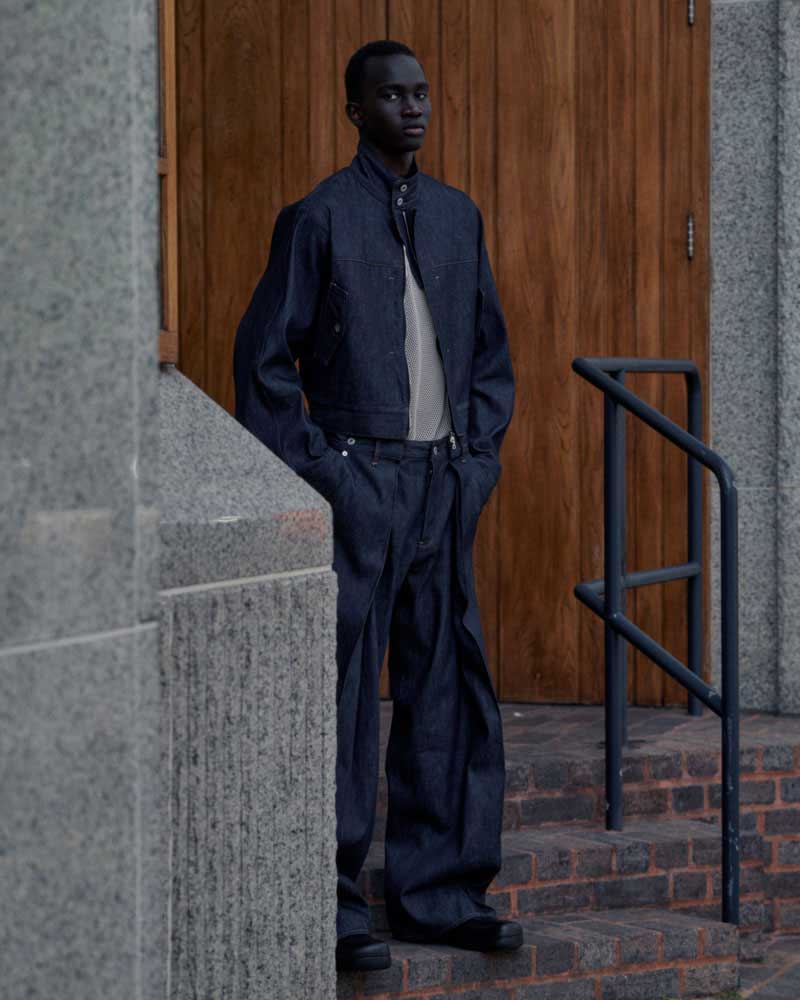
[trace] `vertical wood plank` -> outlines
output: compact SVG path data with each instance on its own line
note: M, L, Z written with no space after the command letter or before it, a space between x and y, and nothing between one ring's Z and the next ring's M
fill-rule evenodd
M697 0L695 22L691 32L691 199L696 224L694 254L690 269L691 349L700 374L703 397L703 441L711 441L710 414L710 290L711 283L710 262L710 92L711 0ZM703 477L703 638L704 679L711 681L710 652L711 604L710 577L710 488L716 488L716 481L704 470Z
M579 690L577 631L573 587L580 567L576 526L579 513L579 452L575 445L578 388L570 364L576 353L577 283L575 28L575 0L506 0L498 6L498 116L498 244L497 267L503 279L499 288L511 339L517 385L515 416L504 443L505 489L502 508L505 525L501 540L504 661L501 665L504 697L548 701L575 701Z
M445 0L448 12L456 8L468 13L468 35L455 14L443 18L446 32L444 40L448 69L459 62L459 51L468 53L468 75L459 74L457 83L448 83L445 155L446 181L469 191L481 210L484 219L486 247L496 281L503 285L497 258L498 240L496 206L498 145L497 140L497 64L496 60L497 2ZM504 569L501 545L502 504L506 486L504 473L481 515L474 545L474 567L482 622L492 676L499 696L505 698L501 667L503 652L501 630L501 585ZM467 153L463 166L449 173L451 160L457 160L459 148Z
M204 0L176 0L177 83L179 98L177 137L180 176L178 193L179 219L178 241L179 249L179 311L181 318L179 353L181 372L204 389L206 316L204 184L205 116L203 74L205 54L204 27Z
M477 14L488 21L490 34L473 36L470 29L474 4L471 0L440 0L440 61L442 70L436 110L439 119L441 142L441 168L440 179L475 195L472 183L472 159L476 152L472 142L471 122L480 109L494 103L494 77L485 74L487 67L491 72L493 65L493 26L494 0L482 4L483 12ZM495 151L485 135L478 155L493 163ZM480 89L473 75L478 68L477 60L488 61L488 67L480 66L484 73L480 79L487 85L487 90Z
M636 356L662 357L671 355L665 347L661 322L662 270L662 189L665 151L662 142L663 107L661 50L662 40L662 9L659 3L637 4L635 11L636 79L635 143L632 153L634 159L636 196L633 242L635 258L636 304ZM635 419L633 441L636 478L631 495L630 514L635 536L635 569L657 568L664 565L661 528L664 509L664 460L666 444L663 438L641 421ZM629 647L629 661L634 682L633 699L639 705L660 705L663 699L664 675L662 669L633 647ZM662 584L637 589L634 620L648 634L661 641L663 622ZM665 375L656 373L641 373L631 380L635 390L645 401L662 411Z
M691 111L690 83L691 29L687 23L686 5L665 0L664 41L664 164L664 242L663 246L664 290L662 301L665 340L669 357L692 357L689 265L686 249L686 218L691 205ZM667 442L665 446L665 478L663 531L665 565L681 562L687 559L687 460L684 453ZM687 650L686 581L676 581L661 586L663 601L663 645L682 662L686 662ZM664 413L674 421L686 428L686 391L683 377L674 375L664 378ZM683 689L666 676L664 683L664 704L680 703L685 700Z
M335 0L308 0L308 48L309 104L307 112L308 141L307 145L308 173L312 185L337 169L336 136L338 131L346 133L352 141L355 130L348 120L344 110L346 99L344 84L345 56L339 54L335 25Z
M611 354L609 324L611 291L607 273L609 138L606 115L609 97L608 76L608 8L606 0L583 0L576 25L578 161L576 178L578 225L578 311L577 354L584 356L603 356ZM603 394L573 373L578 399L578 424L575 430L575 447L579 456L580 517L576 526L581 581L604 576L603 509ZM604 698L604 626L601 620L573 597L578 628L579 684L578 695L580 702L597 703Z
M322 90L328 89L312 67L309 56L310 30L309 0L281 0L280 13L282 30L279 57L281 65L283 119L282 124L282 186L284 203L293 202L305 196L313 185L310 167L310 150L315 138L310 131L310 115L312 100Z
M628 356L636 354L635 291L633 242L635 191L634 157L633 153L635 138L634 87L635 81L634 0L607 0L608 20L607 70L608 76L608 101L606 118L608 130L608 207L607 276L609 287L609 342L613 355ZM636 484L636 448L637 430L634 419L626 412L626 506L625 569L636 566L636 536L632 502ZM626 613L636 618L636 591L627 593ZM628 647L628 698L632 692L634 657ZM625 384L636 392L636 376L626 374Z
M207 345L204 384L207 392L228 407L233 407L232 346L236 327L267 260L271 227L281 206L299 194L307 173L305 145L307 94L307 48L303 15L298 22L280 0L220 0L206 9L204 206L207 238L205 253ZM292 163L302 172L300 185L290 188L284 177L292 184ZM292 9L305 11L305 0ZM285 72L291 58L292 73Z
M176 69L176 21L175 0L160 0L158 7L159 15L159 161L158 165L161 231L160 276L160 314L159 361L175 363L178 359L178 332L179 324L178 301L178 154L176 92L177 88Z

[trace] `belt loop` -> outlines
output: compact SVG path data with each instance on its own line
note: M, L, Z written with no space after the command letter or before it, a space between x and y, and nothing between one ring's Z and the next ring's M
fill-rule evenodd
M374 445L372 461L371 463L373 466L377 464L379 455L379 446L380 442L378 438L375 438Z

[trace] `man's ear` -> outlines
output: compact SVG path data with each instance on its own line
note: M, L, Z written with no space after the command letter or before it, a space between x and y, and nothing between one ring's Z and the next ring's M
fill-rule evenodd
M351 122L360 130L363 124L363 116L359 108L360 107L357 102L346 102L345 109L346 113Z

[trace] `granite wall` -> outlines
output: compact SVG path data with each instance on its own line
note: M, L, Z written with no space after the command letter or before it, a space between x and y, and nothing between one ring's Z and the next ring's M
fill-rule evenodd
M800 423L800 122L800 0L716 0L712 3L711 148L711 405L712 445L730 463L736 477L739 501L739 586L741 701L743 707L793 713L800 712L800 627L796 610L800 593ZM716 481L712 480L712 646L715 683L720 677L719 517Z
M336 575L332 572L333 542L331 511L326 501L176 369L167 366L160 376L161 442L161 660L162 712L161 771L169 813L170 923L168 1000L226 996L232 1000L334 1000L336 992L335 951L336 891Z
M777 510L776 527L778 647L777 708L782 712L800 713L800 549L800 0L781 0L778 18L778 70L777 275Z
M142 1000L162 996L164 906L158 783L157 337L158 331L157 45L155 0L45 0L4 5L0 35L0 177L2 181L0 352L0 739L0 995L45 1000Z

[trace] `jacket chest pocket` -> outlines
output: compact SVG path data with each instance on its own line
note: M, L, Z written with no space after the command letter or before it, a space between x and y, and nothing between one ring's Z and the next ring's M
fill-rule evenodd
M345 334L347 317L348 291L331 280L322 310L316 337L313 355L315 359L325 366L329 365Z

